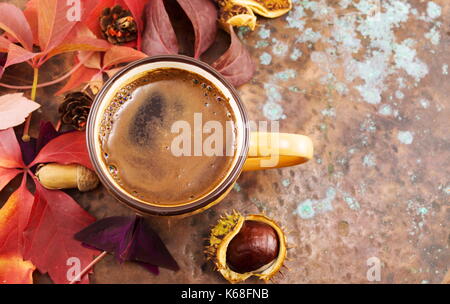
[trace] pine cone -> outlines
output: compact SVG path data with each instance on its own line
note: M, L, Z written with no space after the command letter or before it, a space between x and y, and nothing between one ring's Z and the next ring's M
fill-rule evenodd
M91 107L92 101L91 97L85 93L81 92L73 92L66 95L64 101L60 106L58 111L61 116L61 121L63 124L72 125L76 129L81 131L85 129L89 112Z
M113 44L121 44L135 40L137 37L137 30L136 23L130 11L123 9L120 5L116 5L113 7L104 9L100 18L100 25L103 37Z

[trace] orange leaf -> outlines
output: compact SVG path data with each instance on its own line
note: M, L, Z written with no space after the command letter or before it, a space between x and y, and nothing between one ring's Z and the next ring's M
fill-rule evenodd
M24 261L21 256L15 255L0 256L0 284L32 284L33 282L32 274L36 267L29 261Z
M32 51L33 37L30 26L25 17L23 13L20 9L13 5L8 3L0 3L0 28L4 30L7 33L11 35L21 43L23 47Z
M68 81L60 90L55 93L55 95L60 95L67 92L72 90L78 87L83 83L89 82L99 71L97 69L87 68L85 66L81 66L71 75Z
M62 43L49 52L47 56L51 57L57 54L68 52L79 51L105 51L110 48L110 44L106 40L96 38L89 29L82 25L83 24L78 24L64 40Z
M0 131L0 167L7 168L21 168L25 167L22 158L21 150L13 129L9 127L9 129Z
M76 24L76 21L70 21L67 17L68 5L67 7L66 1L54 0L39 0L37 7L39 46L43 52L48 52L63 42L63 41Z
M26 176L24 176L20 187L11 195L6 203L0 210L0 255L4 255L9 253L18 254L22 254L23 241L23 232L28 222L33 202L33 195L26 189Z
M19 283L32 283L32 273L36 267L31 262L23 259L22 251L24 242L23 233L29 219L33 201L33 197L26 187L26 177L24 176L21 186L11 195L6 203L0 210L0 283L16 284Z
M145 54L132 48L127 47L123 46L114 46L105 53L103 60L103 66L105 69L112 66L122 63L129 62L144 58L149 56Z

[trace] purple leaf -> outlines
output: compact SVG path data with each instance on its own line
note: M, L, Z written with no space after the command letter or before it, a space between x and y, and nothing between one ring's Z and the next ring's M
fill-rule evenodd
M217 30L217 9L211 0L177 0L177 1L191 21L195 35L194 58L198 59L202 53L206 51L211 46L215 39Z
M40 123L40 127L39 134L36 145L36 154L51 140L62 134L59 132L57 132L52 123L48 121L47 122L41 121Z
M142 217L136 217L136 225L131 246L129 252L129 259L158 266L176 271L179 270L179 266L170 254L166 247L156 232L152 229L147 221Z
M21 137L22 136L18 136L17 135L22 154L22 158L25 164L26 165L30 164L34 159L36 155L36 144L37 140L34 138L30 138L29 142L24 142Z
M30 164L33 161L37 154L49 141L62 134L61 132L57 132L53 126L51 122L40 121L40 127L38 139L32 138L27 142L24 142L21 137L22 136L17 136L21 150L24 161L26 165Z
M173 54L178 54L178 45L176 35L170 21L169 17L165 8L163 0L152 0L145 6L144 14L146 21L146 25L142 37L142 51L150 56Z
M256 68L248 51L245 47L241 42L230 25L229 30L231 37L231 42L230 46L226 52L211 65L216 69L229 81L235 86L241 85L249 81L253 76Z
M159 273L159 268L156 266L146 263L137 262L137 264L138 264L144 268L148 271L156 275L160 274Z
M85 244L107 252L113 253L120 262L127 261L133 261L138 262L148 270L154 273L158 273L157 266L174 270L180 269L177 264L157 234L143 218L139 216L126 217L122 216L115 216L99 220L76 234L75 238Z

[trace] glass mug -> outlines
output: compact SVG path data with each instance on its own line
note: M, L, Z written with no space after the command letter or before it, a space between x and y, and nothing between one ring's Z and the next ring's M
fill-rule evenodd
M120 201L137 212L144 215L173 216L185 216L201 212L220 202L232 188L242 171L247 171L290 166L304 163L313 157L313 145L310 138L303 135L284 133L252 132L250 130L248 117L243 103L234 87L218 72L207 64L187 56L179 55L165 55L145 58L134 62L126 66L107 81L96 96L88 118L87 127L87 142L90 158L102 184ZM236 134L236 150L231 167L226 175L218 185L206 194L194 200L176 205L165 205L144 201L125 191L113 178L108 172L108 168L102 158L101 144L99 139L101 119L106 108L115 94L119 90L138 76L145 72L161 68L173 68L185 70L199 75L210 81L228 99L235 116ZM278 160L276 164L269 167L265 164L274 158Z

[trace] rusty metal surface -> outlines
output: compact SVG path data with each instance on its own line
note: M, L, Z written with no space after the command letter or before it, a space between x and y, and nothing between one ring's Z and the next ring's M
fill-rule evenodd
M450 103L448 98L450 53L450 3L445 0L424 1L381 0L382 7L379 12L369 4L379 2L367 0L297 1L289 14L274 20L259 18L255 32L238 31L259 66L254 80L239 90L253 120L280 120L280 131L305 134L313 139L315 146L315 158L302 166L242 174L235 188L222 203L203 213L183 219L149 218L181 266L181 270L176 273L162 269L158 277L131 263L118 264L110 255L97 264L90 280L94 283L221 283L226 282L206 260L203 252L204 240L221 213L235 209L243 213L263 213L275 219L289 232L287 241L294 246L288 253L287 269L274 280L279 283L367 283L368 259L376 256L381 262L381 283L440 283L450 267L450 146L449 129ZM98 218L131 213L111 197L102 187L89 193L69 192L85 209ZM34 115L33 124L42 118L56 122L56 108L61 99L52 96L59 86L38 90L38 99L43 105L40 115ZM50 72L44 78L51 78L70 68L71 61L60 58L47 67ZM49 282L46 276L36 275L37 282ZM4 78L10 83L21 79Z

